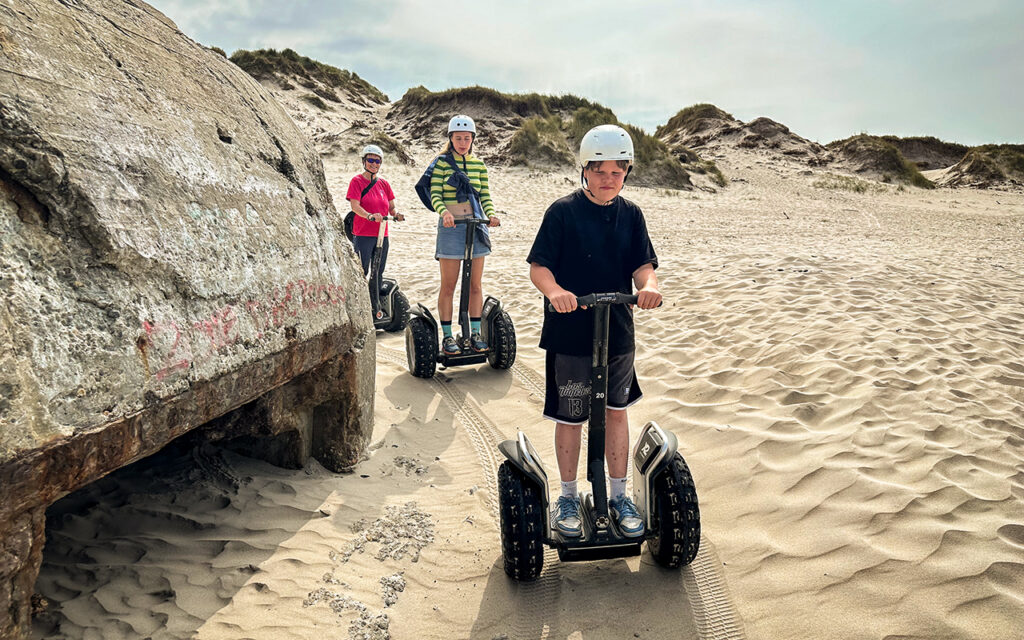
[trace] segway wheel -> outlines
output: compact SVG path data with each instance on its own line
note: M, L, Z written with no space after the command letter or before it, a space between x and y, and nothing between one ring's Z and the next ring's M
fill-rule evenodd
M656 478L654 487L656 507L654 535L649 541L648 545L656 562L666 568L676 568L689 565L697 555L700 541L700 521L698 501L692 476L683 457L677 451L668 467Z
M429 378L433 377L436 367L436 358L438 351L437 333L426 320L417 316L409 319L405 329L407 359L410 371L414 377Z
M532 581L539 577L543 567L544 520L542 511L543 507L538 487L527 479L521 471L506 460L499 468L498 480L501 540L505 572L511 578L518 581Z
M400 331L405 328L408 322L410 305L406 296L399 290L394 293L393 299L392 318L391 322L384 327L384 331L392 333Z
M491 367L497 369L508 369L513 366L516 355L516 339L515 330L511 318L507 312L502 311L493 321L493 331L490 337L491 343L491 349L488 355L488 361Z

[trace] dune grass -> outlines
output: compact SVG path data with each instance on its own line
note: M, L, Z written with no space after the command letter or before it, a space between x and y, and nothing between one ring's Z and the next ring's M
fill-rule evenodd
M695 124L700 120L707 119L714 119L735 120L732 115L711 104L705 103L700 103L682 109L669 119L665 124L658 127L655 132L655 136L660 137L670 132L680 129L693 129Z
M881 173L885 181L897 180L920 188L931 189L935 188L935 184L922 175L915 164L907 160L893 144L877 136L863 133L844 139L831 142L825 146L841 155L863 164L867 170Z
M365 145L371 144L379 146L390 158L395 158L400 162L404 164L409 164L413 163L413 159L411 155L404 146L396 139L381 131L374 131L368 139L359 146L360 151Z
M607 108L580 97L570 94L559 96L552 96L535 93L510 94L477 85L434 92L420 86L409 89L401 99L402 104L411 107L446 109L457 103L464 103L482 107L488 107L500 111L509 111L523 117L548 117L555 114L571 112L580 108L590 108L611 113Z
M1024 145L1006 144L987 144L972 148L969 153L973 153L979 156L990 158L1005 176L1024 181Z
M321 97L317 95L311 95L307 94L300 97L310 104L319 109L323 111L327 111L331 110L329 106L325 103Z
M932 136L920 136L902 137L891 135L884 135L879 138L897 147L912 145L916 145L933 149L937 152L951 156L962 156L971 148L966 145L944 141Z
M341 89L365 96L374 101L381 104L388 102L387 95L354 73L334 67L300 55L293 50L287 48L280 51L274 49L244 50L236 50L229 59L256 79L260 80L292 75L308 81L314 81L333 89ZM325 97L322 90L317 95ZM299 83L313 89L305 83Z
M545 117L537 116L526 119L510 141L509 152L512 164L521 165L528 165L532 162L556 165L571 165L573 161L573 154L568 144L563 127L563 122L556 114Z
M827 174L827 175L814 181L811 187L822 189L851 191L857 193L867 193L871 192L882 193L889 191L886 186L849 176L833 174Z

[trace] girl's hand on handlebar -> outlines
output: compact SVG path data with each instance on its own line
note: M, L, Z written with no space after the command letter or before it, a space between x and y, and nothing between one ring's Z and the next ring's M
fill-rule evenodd
M378 214L374 213L370 213L367 217L367 220L371 222L378 222L382 221L383 217Z
M442 222L444 227L451 228L455 226L455 222L453 214L449 212L445 212L442 218Z
M643 309L653 309L658 307L662 302L662 295L655 289L643 289L638 292L637 306Z
M577 300L576 295L563 289L560 289L548 297L551 305L560 313L567 313L573 311L577 308Z
M491 227L495 227L500 226L500 220L495 214L488 219L488 226Z
M397 212L393 214L394 219L397 221L404 221L406 217L402 214Z

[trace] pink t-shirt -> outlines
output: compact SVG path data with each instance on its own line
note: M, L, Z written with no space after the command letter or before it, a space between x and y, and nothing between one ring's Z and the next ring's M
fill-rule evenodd
M363 209L369 213L385 215L389 212L390 203L395 197L393 192L386 180L378 179L371 190L367 192L365 196L360 195L370 182L362 174L358 174L350 180L346 200L358 199ZM377 236L380 222L371 222L356 214L353 224L353 236Z

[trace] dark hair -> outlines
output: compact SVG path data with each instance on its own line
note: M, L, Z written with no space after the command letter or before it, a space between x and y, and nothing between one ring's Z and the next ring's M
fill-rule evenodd
M627 170L633 162L629 160L621 159L615 161L620 169ZM597 165L606 161L596 160L590 160L584 168L593 170L595 165Z

